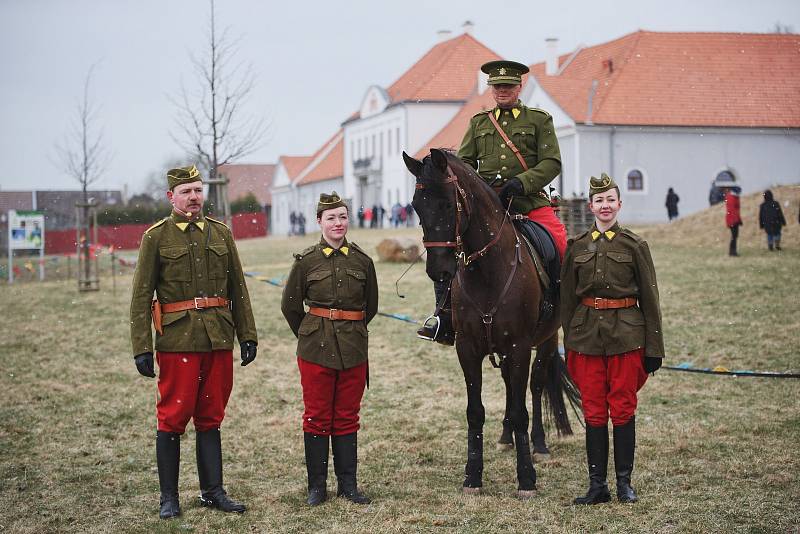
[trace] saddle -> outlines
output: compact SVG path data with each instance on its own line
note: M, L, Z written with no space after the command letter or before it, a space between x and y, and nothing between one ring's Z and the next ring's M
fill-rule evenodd
M553 309L558 300L558 296L560 288L560 272L561 264L554 240L549 231L542 225L523 216L514 217L514 223L533 260L539 275L544 291L544 298L541 317L542 322L548 320L552 315Z

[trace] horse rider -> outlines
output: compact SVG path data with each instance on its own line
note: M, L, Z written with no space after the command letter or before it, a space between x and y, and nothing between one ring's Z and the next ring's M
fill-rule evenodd
M466 163L476 170L481 177L496 190L505 207L511 199L510 213L522 215L546 228L551 237L559 258L563 258L566 247L566 229L555 213L545 189L561 171L561 157L551 115L543 110L526 106L519 100L523 74L529 73L529 67L513 61L493 61L482 65L481 70L488 75L487 82L497 105L492 109L483 111L472 117L457 154ZM437 309L417 333L419 337L436 341L451 346L454 340L449 299L450 282L434 282ZM551 310L557 297L556 282L559 264L553 259L551 290L544 293Z
M317 506L327 499L328 450L331 437L335 472L338 484L337 494L357 504L369 504L370 500L357 488L357 436L360 406L368 375L368 341L367 324L376 316L378 305L378 289L375 269L371 258L359 247L346 239L349 222L349 209L335 191L331 194L321 194L317 208L317 220L323 235L318 243L297 254L283 292L281 310L298 341L296 352L304 401L303 425L305 454L308 480L308 505Z
M644 385L648 375L661 367L664 349L656 274L647 243L633 232L618 225L617 216L622 204L618 187L612 178L602 173L601 178L590 178L589 207L596 218L593 227L569 242L561 273L561 313L568 370L580 391L586 427L586 448L590 485L586 494L573 500L575 504L596 504L610 501L610 493L606 481L608 457L608 418L612 420L617 496L620 502L629 503L639 500L631 485L635 444L635 414L638 390Z
M203 184L201 175L195 166L170 169L167 174L168 190L166 194L173 207L171 215L150 227L143 235L134 276L130 313L132 347L137 369L143 376L155 378L151 321L156 329L155 346L159 370L158 381L156 452L160 490L160 518L166 519L180 515L178 485L181 437L189 420L193 418L196 434L196 450L202 505L228 512L244 513L246 506L230 499L223 487L222 454L220 428L233 384L233 342L235 334L241 345L241 366L247 365L256 358L257 334L245 279L231 231L224 223L203 215Z

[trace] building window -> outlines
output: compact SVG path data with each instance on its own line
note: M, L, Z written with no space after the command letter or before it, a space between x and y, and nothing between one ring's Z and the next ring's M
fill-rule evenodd
M644 178L642 172L636 169L629 171L627 178L627 187L628 191L643 191L644 187Z
M400 127L396 128L396 151L398 154L401 150L400 137Z
M384 133L382 132L380 132L380 138L379 136L380 141L379 146L379 153L382 157L383 153L384 139Z

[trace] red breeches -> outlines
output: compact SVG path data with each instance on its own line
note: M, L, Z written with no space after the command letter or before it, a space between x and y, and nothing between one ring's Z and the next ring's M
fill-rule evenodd
M157 352L157 360L159 368L158 383L159 398L157 404L158 430L183 434L189 420L193 418L196 431L205 431L219 428L224 418L225 410L233 386L233 358L231 350L219 350L210 352Z
M568 351L567 358L568 371L578 387L581 395L584 416L586 423L592 426L606 426L610 415L613 426L625 425L635 413L637 405L637 393L647 380L647 375L643 367L643 359L644 349L640 348L623 354L607 356L591 355Z
M303 431L318 435L344 435L359 431L359 419L360 405L366 383L367 369L367 362L345 370L332 369L309 362L298 356L297 360L300 373L304 404Z
M567 245L567 234L565 226L558 217L552 207L542 207L530 211L526 214L529 219L538 223L545 227L551 234L559 254L561 260L563 260Z

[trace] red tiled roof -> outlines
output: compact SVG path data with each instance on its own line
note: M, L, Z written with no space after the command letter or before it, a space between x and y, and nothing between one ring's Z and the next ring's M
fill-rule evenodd
M429 148L441 148L458 150L465 133L467 130L471 117L483 110L493 108L495 103L490 90L486 90L482 94L473 96L459 111L449 123L444 126L414 157L420 159L429 154Z
M485 62L500 59L500 56L475 39L472 35L465 33L459 36L437 44L389 87L387 91L393 102L412 100L434 101L465 100L474 94L477 86L479 68Z
M280 156L279 162L283 164L290 179L292 181L299 175L312 160L313 156Z
M343 151L343 132L340 130L318 150L313 159L316 159L318 156L322 158L313 168L304 170L305 175L299 180L298 185L302 185L342 177L343 175L344 164ZM322 154L327 150L327 154Z
M748 127L800 127L800 34L676 33L638 31L613 41L580 50L559 76L545 76L545 63L534 64L530 70L542 88L578 123L592 122L596 124ZM591 117L587 109L593 79L598 82L594 92ZM568 56L560 57L562 65Z
M238 199L252 192L262 205L271 205L271 188L276 164L228 164L220 166L219 173L224 174L228 181L228 198L233 201Z

